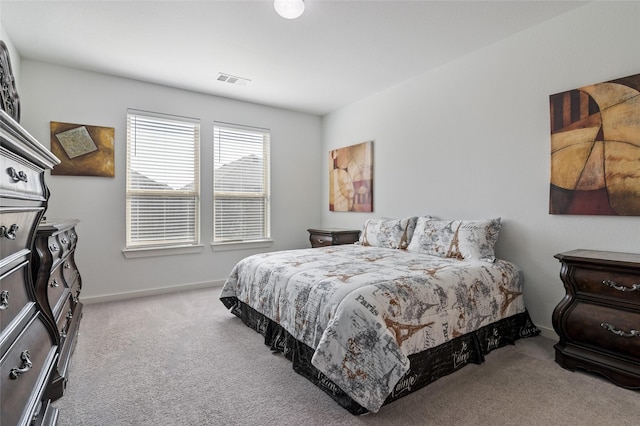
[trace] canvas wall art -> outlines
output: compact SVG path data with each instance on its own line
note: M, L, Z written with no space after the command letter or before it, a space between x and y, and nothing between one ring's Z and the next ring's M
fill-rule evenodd
M51 152L61 160L60 164L54 167L50 174L54 175L95 176L108 177L114 177L114 128L94 126L57 122L50 122Z
M373 142L369 141L333 150L329 154L329 207L330 211L357 212L373 212Z
M640 215L640 73L626 77L587 86L550 96L551 142L551 170L549 214L600 215Z

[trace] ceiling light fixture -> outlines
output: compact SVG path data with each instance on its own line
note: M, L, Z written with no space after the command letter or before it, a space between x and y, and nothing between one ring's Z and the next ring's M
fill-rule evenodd
M274 7L277 13L282 17L286 19L293 19L297 18L302 15L305 9L305 5L303 0L274 0Z

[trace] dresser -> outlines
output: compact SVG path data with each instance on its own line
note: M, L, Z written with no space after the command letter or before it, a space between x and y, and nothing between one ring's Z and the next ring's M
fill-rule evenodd
M77 338L82 311L82 305L79 300L82 284L81 277L75 262L75 252L78 239L76 231L77 219L64 219L62 220L43 220L37 228L35 244L35 254L32 260L33 265L34 281L41 304L47 307L50 315L55 321L59 338L59 356L46 394L52 401L63 395L68 378L68 369Z
M632 389L640 389L640 254L635 254L587 250L575 250L555 255L561 264L560 276L567 293L553 312L552 321L555 330L560 338L555 347L557 364L570 370L581 369L601 374L619 386Z
M309 238L312 248L332 245L351 244L357 242L359 238L360 232L359 230L354 230L330 228L312 228L307 230L309 234Z
M57 410L51 406L46 394L46 389L58 358L58 338L54 324L45 307L39 302L32 278L31 258L37 226L46 209L49 193L44 180L45 170L51 168L60 161L27 132L5 110L0 110L0 315L0 386L1 400L0 425L56 424Z

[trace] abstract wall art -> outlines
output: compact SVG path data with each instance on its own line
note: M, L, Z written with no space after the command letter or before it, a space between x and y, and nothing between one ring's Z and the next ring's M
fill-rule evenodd
M109 177L114 177L114 128L94 126L57 122L50 122L51 150L62 162L54 168L50 174L54 175L94 176Z
M373 212L373 142L370 141L333 150L329 154L329 210L339 212Z
M551 170L549 214L639 216L640 212L640 73L630 76L579 88L550 96L551 144Z

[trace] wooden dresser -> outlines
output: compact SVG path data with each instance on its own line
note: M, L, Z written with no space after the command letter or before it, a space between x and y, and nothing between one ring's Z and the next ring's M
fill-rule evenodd
M566 295L553 312L552 323L561 340L555 345L557 364L572 371L577 368L601 374L619 386L632 389L640 389L640 254L634 254L586 250L575 250L554 256L561 262L560 276L564 284Z
M68 369L72 353L75 347L82 311L82 305L79 300L82 285L81 278L75 262L75 251L78 238L75 227L80 222L76 219L67 219L63 220L48 220L41 222L37 229L33 262L34 281L41 303L49 308L49 313L56 323L59 337L60 354L46 395L52 400L59 398L63 395L68 378Z
M4 111L0 110L0 305L0 386L1 400L0 425L55 424L57 417L57 410L51 406L45 392L58 357L58 339L54 324L45 307L39 303L32 279L31 260L36 228L46 209L49 193L44 180L44 172L60 161L55 157Z
M312 248L332 245L351 244L358 241L360 233L360 230L352 230L329 228L312 229L307 230L309 234L309 238Z

